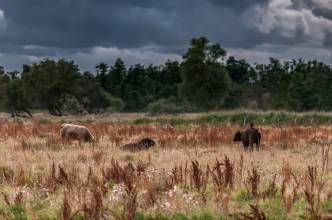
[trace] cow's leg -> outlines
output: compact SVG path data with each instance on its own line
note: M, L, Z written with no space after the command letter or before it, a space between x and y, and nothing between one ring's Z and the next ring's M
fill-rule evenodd
M250 151L253 151L253 146L254 142L251 136L249 136L249 141Z
M80 142L83 142L79 139L78 138L79 147L82 148L82 143Z
M67 145L69 143L69 139L67 135L62 135L61 140L62 145Z

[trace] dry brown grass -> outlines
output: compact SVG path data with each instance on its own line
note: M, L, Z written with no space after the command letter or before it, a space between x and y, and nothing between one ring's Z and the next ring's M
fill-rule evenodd
M3 199L3 205L20 205L25 207L30 217L34 216L34 207L38 201L45 202L47 210L55 210L56 215L62 219L70 219L76 215L84 216L88 219L102 219L110 217L117 219L133 219L136 211L174 213L178 212L189 213L204 207L215 213L225 213L247 219L266 219L266 214L255 204L268 199L275 198L278 191L281 193L283 206L288 213L302 197L306 202L309 219L321 219L324 214L321 205L332 196L330 152L332 128L327 126L307 127L294 126L280 127L262 127L262 151L246 152L241 145L232 143L233 134L240 128L236 126L224 125L174 127L167 125L144 125L112 124L86 125L96 137L97 143L78 145L78 143L62 144L59 135L59 125L53 124L44 125L27 122L22 124L12 123L0 123L0 189ZM118 148L123 144L138 140L144 137L150 137L157 141L157 146L148 151L143 151L134 153L122 151ZM236 202L236 192L243 188L248 189L252 197L244 210Z

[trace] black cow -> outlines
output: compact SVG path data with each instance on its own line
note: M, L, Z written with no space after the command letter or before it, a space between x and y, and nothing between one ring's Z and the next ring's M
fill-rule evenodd
M256 144L256 149L259 150L259 147L261 139L261 133L257 130L259 129L254 128L251 126L252 127L248 129L243 132L241 131L236 132L233 140L234 142L241 141L242 141L244 148L247 149L250 145L251 150L253 149L253 145Z
M155 145L156 143L152 139L148 138L145 138L141 140L141 141L133 143L123 145L121 148L123 150L136 151L145 150Z

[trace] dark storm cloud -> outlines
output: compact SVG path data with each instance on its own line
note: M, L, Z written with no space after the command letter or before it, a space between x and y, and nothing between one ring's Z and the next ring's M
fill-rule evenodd
M156 1L152 0L123 0L119 1L105 0L65 0L49 1L45 0L11 1L1 0L0 8L4 10L8 27L5 35L0 38L2 43L8 43L22 45L33 45L72 48L92 47L98 45L103 46L136 47L152 44L168 46L173 45L182 45L197 34L208 35L213 38L217 38L221 35L226 43L233 43L234 39L224 39L232 33L232 38L239 39L236 35L241 34L239 30L245 28L238 18L239 14L230 12L230 9L242 10L254 3L260 3L261 0L252 1L248 0L243 1L185 0ZM241 44L251 44L242 40Z
M218 5L230 8L230 9L239 12L237 11L242 11L250 7L252 7L256 5L264 5L268 3L270 1L266 0L210 0L212 3Z
M311 10L315 16L320 17L326 18L327 19L332 20L332 8L331 8L325 7L327 6L323 4L319 4L319 2L324 2L324 1L328 2L328 0L322 0L318 1L310 0L292 0L293 4L293 8L298 9L306 8L307 9Z
M324 39L324 43L323 41L324 45L325 46L329 47L332 46L332 31L328 31L326 34L325 38Z
M130 5L125 2L121 4L112 1L62 0L53 1L37 0L30 1L20 1L8 2L0 4L0 8L4 10L7 23L7 30L5 35L0 38L2 42L23 45L34 45L70 48L75 48L90 47L98 45L108 46L115 45L122 47L133 47L150 43L167 44L166 39L170 37L167 25L160 25L160 22L167 21L164 13L153 8L141 8L136 4ZM146 37L147 32L152 37Z
M0 18L0 57L0 62L7 62L15 56L20 56L17 61L34 60L45 57L68 57L79 62L85 62L82 66L88 66L89 56L93 62L108 60L107 56L112 57L119 55L133 63L137 55L137 61L145 62L150 59L157 62L152 55L162 60L165 56L156 54L168 54L172 57L178 57L183 54L188 45L191 38L199 36L205 36L227 48L240 48L246 50L254 49L264 44L289 46L298 45L330 45L331 36L327 22L313 23L311 16L330 20L332 8L326 7L324 0L168 0L162 1L150 0L19 0L0 0L0 10L4 12L4 18ZM103 48L116 48L106 52L102 50L94 50L98 47ZM308 13L302 11L305 9L313 14ZM11 67L16 63L11 61ZM314 34L310 31L320 32ZM144 55L140 56L140 50ZM276 51L271 51L272 55Z

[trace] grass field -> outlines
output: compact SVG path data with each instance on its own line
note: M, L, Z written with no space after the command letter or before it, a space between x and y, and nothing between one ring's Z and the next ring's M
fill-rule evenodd
M172 219L177 220L196 219L332 219L332 169L331 158L332 128L328 122L320 123L317 118L331 117L327 114L310 113L313 120L305 120L309 123L294 123L301 118L305 118L306 114L301 115L291 114L292 118L286 123L261 121L261 115L271 115L271 113L261 114L249 113L245 116L241 113L227 113L224 120L218 112L206 115L196 114L151 117L143 114L117 114L109 116L93 116L54 118L43 115L37 115L31 120L23 119L13 120L4 115L0 124L0 219L114 219L118 220L135 219ZM97 141L92 144L62 144L59 135L60 124L64 121L87 125L96 137ZM244 128L243 124L254 119L262 134L261 151L246 152L240 143L233 143L232 139L235 132ZM118 146L138 140L145 137L152 137L158 144L150 150L133 153L120 150ZM233 116L242 115L240 119L230 120ZM283 118L278 114L273 112L274 118ZM211 117L215 119L203 120Z

